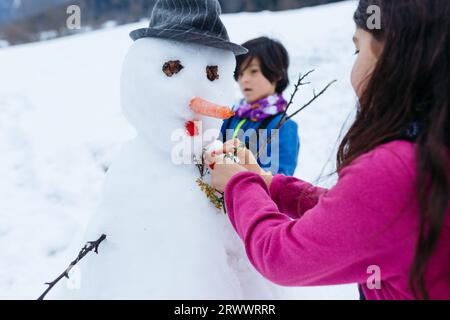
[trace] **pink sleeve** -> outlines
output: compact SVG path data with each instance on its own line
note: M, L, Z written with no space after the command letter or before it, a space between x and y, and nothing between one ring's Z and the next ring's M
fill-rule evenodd
M225 200L230 221L244 243L249 260L262 275L277 284L289 286L324 285L365 282L368 277L367 269L376 264L382 271L383 280L396 275L395 270L404 267L400 260L413 258L407 252L414 252L415 238L414 226L410 226L413 219L404 212L410 208L415 190L410 173L399 161L388 152L376 151L361 157L342 171L338 183L331 189L320 197L316 205L307 205L312 208L306 211L300 219L293 220L280 212L277 203L283 208L294 211L295 201L291 200L285 202L281 199L288 186L282 188L282 178L278 177L271 189L276 201L272 199L263 179L256 174L248 172L240 173L231 179L225 190ZM294 188L302 189L301 183L292 180ZM293 199L293 195L288 194L288 199Z
M294 219L299 218L308 210L312 208L317 204L320 197L329 190L314 186L297 178L279 174L274 176L270 188L270 195L280 211Z

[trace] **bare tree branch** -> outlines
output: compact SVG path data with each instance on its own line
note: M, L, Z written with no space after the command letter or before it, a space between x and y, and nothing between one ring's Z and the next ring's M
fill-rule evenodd
M286 119L283 123L294 117L296 115L310 105L319 97L325 93L328 89L330 87L335 83L337 82L337 80L333 80L320 92L317 94L315 93L315 89L314 91L314 95L312 99L291 115L288 117Z
M296 85L295 85L293 93L291 94L290 101L289 101L277 126L277 128L280 128L281 126L282 120L285 118L288 111L290 107L293 103L293 101L300 87L304 85L310 84L310 82L303 83L302 81L307 78L310 74L314 72L315 71L314 69L309 71L304 75L303 76L300 74Z
M98 249L100 244L106 239L106 235L102 234L100 238L98 240L89 242L82 248L77 257L74 261L72 261L66 270L53 281L45 284L49 286L48 287L45 291L37 300L43 300L45 297L60 280L64 278L69 278L69 274L72 268L82 259L90 252L93 251L97 254L98 254Z
M295 112L289 116L287 116L287 112L289 108L292 104L294 98L298 91L300 86L310 84L301 82L315 70L311 70L303 76L300 73L299 79L296 85L293 93L292 93L290 101L281 118L276 128L276 129L280 129L284 123L291 119L300 112L309 106L317 99L327 91L333 84L337 82L337 80L332 81L322 90L317 94L315 90L313 90L313 98ZM257 159L264 152L273 139L272 134L269 134L266 143L262 145L260 144L258 153L257 154ZM275 130L274 137L279 133L279 130Z

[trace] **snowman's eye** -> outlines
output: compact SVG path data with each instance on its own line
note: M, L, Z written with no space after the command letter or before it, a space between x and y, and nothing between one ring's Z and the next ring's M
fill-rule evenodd
M179 73L184 67L179 60L174 60L176 61L169 61L163 64L162 70L166 75L167 77L171 77L175 74Z
M215 81L215 80L219 79L219 77L218 66L207 66L206 69L207 78L211 81Z

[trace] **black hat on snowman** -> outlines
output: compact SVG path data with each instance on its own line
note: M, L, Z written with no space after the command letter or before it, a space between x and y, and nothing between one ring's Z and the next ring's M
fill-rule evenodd
M248 50L241 46L230 41L227 31L220 18L221 10L220 3L216 0L158 0L153 9L150 20L150 24L148 28L142 28L131 32L130 37L135 41L142 38L149 37L153 37L189 43L193 43L231 51L236 55L247 54Z

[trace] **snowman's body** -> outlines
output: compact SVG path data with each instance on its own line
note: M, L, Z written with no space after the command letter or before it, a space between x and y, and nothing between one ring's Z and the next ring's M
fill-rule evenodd
M193 114L188 107L189 100L196 95L222 105L230 105L233 100L233 84L232 77L235 66L235 59L232 53L224 50L151 38L135 41L124 63L122 78L122 104L125 115L138 132L137 138L127 144L109 169L105 183L101 206L93 216L85 240L94 240L104 233L108 239L100 245L99 256L91 255L81 262L80 289L64 293L66 298L87 299L276 299L277 289L254 270L248 261L243 246L223 212L215 208L196 184L200 172L194 164L179 164L176 157L181 149L185 159L195 157L200 159L202 150L206 143L204 135L181 139L186 121L194 120L201 121L201 133L220 128L220 121ZM167 77L162 71L163 64L170 60L179 60L184 68L172 77ZM206 67L210 65L218 66L220 79L212 82L206 77Z

